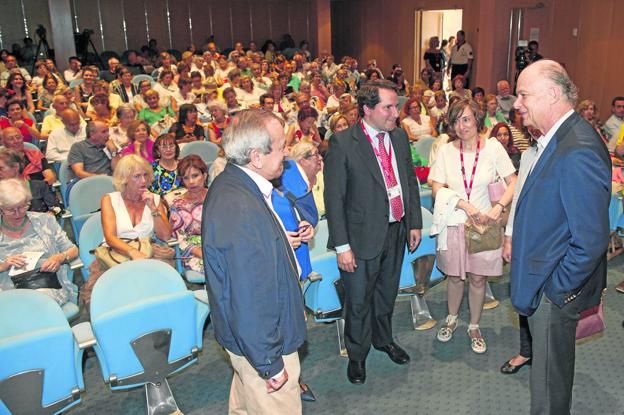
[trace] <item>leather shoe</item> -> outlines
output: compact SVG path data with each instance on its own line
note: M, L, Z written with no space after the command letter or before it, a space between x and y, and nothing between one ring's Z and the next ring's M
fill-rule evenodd
M301 393L300 396L302 401L311 402L315 402L316 398L310 387L306 384L302 382L300 382L300 389Z
M501 373L506 374L513 374L517 373L520 369L526 365L531 365L531 360L530 358L523 363L519 365L515 366L510 363L510 360L505 362L501 367L500 369Z
M354 384L364 384L366 379L366 375L365 362L361 361L349 360L348 367L347 375L350 382Z
M376 349L387 353L391 360L397 364L401 365L409 363L410 359L409 355L403 350L400 346L393 342L385 346L377 348Z

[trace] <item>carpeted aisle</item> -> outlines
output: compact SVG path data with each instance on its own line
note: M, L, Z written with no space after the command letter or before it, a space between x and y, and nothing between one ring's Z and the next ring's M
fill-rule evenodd
M346 414L499 415L528 414L529 388L529 368L524 368L516 375L499 374L499 365L518 351L517 317L510 306L508 277L491 287L501 304L497 309L484 311L481 327L489 349L483 356L471 352L467 333L467 305L465 300L460 314L461 324L450 343L444 344L435 341L436 329L416 333L411 327L409 302L403 299L397 302L394 321L396 340L411 354L412 362L406 366L395 365L382 353L372 349L367 362L367 380L364 386L353 386L346 378L346 360L338 355L335 325L309 323L307 352L302 361L303 378L312 388L318 399L316 403L304 403L304 414ZM605 334L577 346L576 372L573 411L577 415L615 415L624 413L624 361L621 357L624 350L624 294L617 293L612 287L624 279L624 254L610 262L608 290L605 299L605 315L608 327ZM177 402L184 414L226 414L231 373L225 355L215 341L211 327L205 333L203 351L197 364L170 378L170 384ZM85 368L85 392L82 403L68 413L75 414L145 414L145 403L142 389L112 393L102 380L96 358L90 357ZM434 318L442 319L446 316L445 283L427 293L429 306Z

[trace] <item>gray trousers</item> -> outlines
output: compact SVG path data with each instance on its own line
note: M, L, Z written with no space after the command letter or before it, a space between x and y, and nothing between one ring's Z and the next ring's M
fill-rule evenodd
M570 304L560 309L549 301L544 294L538 308L532 316L528 317L528 321L532 338L532 361L530 381L531 403L531 415L565 415L570 413L574 375L575 357L575 337L578 314Z

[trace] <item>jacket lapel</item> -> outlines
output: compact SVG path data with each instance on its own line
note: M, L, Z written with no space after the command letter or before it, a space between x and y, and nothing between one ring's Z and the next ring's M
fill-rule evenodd
M373 148L373 147L364 134L359 123L353 127L353 138L357 143L357 149L365 165L370 171L373 176L385 191L386 188L384 179L375 154Z

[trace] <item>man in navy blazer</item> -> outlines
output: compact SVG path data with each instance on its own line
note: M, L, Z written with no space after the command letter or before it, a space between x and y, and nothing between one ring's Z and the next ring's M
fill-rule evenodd
M611 192L611 171L610 158L606 147L594 129L573 110L579 92L562 66L553 61L542 60L529 65L519 76L517 88L518 98L513 106L522 114L524 124L538 129L544 134L538 139L538 153L517 202L512 243L511 296L513 305L522 315L527 315L533 340L533 351L530 387L531 395L531 414L570 414L574 373L576 324L581 311L599 304L606 281L606 254L609 237L608 209Z
M203 206L202 227L202 244L207 288L216 338L229 354L234 372L229 402L229 413L285 414L300 414L302 410L298 381L300 369L297 350L305 340L304 306L299 280L299 268L281 222L271 205L272 180L281 176L285 147L283 121L270 112L259 110L245 110L238 114L224 134L223 146L228 162L224 171L213 181Z

